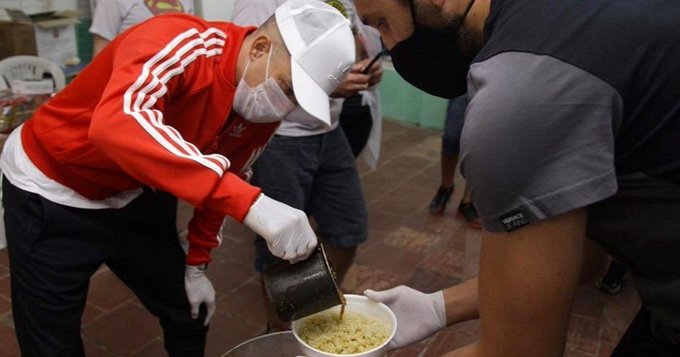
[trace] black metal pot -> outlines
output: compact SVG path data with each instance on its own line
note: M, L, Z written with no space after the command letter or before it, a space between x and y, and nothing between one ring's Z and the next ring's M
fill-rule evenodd
M264 287L270 302L281 319L285 321L295 320L343 303L345 298L338 288L323 247L319 245L317 249L307 260L293 264L283 262L276 264L264 271L263 276Z

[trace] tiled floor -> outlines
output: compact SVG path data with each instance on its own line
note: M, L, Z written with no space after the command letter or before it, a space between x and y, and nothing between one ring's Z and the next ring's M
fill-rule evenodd
M449 210L444 216L434 217L427 214L427 205L438 184L440 136L438 132L386 121L384 129L381 165L377 171L370 171L360 162L360 167L369 209L370 241L361 247L355 265L351 268L343 287L346 292L360 292L367 288L380 289L404 283L423 290L434 291L476 275L479 255L479 232L468 228ZM237 343L264 333L265 321L259 289L259 280L252 267L254 256L250 233L241 226L230 224L223 246L214 252L214 261L208 272L218 293L218 311L210 329L207 356L219 356ZM164 356L161 331L156 321L140 304L131 292L105 267L93 277L82 329L88 356ZM590 286L580 289L573 314L566 356L608 356L637 308L638 302L635 292L628 286L617 296L605 296ZM449 328L427 340L391 353L391 357L433 357L475 340L479 324L474 321ZM0 252L0 356L18 356L10 309L9 275L6 250ZM458 190L453 202L460 197Z

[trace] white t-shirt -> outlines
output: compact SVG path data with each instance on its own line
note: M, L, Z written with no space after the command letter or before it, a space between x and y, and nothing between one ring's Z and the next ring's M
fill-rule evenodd
M116 209L124 207L142 193L142 188L123 192L118 195L101 200L91 200L81 195L75 191L49 178L32 163L23 148L21 137L22 125L12 132L4 145L0 159L0 169L5 177L15 186L23 190L37 194L53 202L71 207L87 209Z
M156 15L165 13L180 12L194 14L194 0L96 0L93 7L93 14L92 25L90 28L90 33L98 35L110 41L114 39L117 35L130 27L146 20Z

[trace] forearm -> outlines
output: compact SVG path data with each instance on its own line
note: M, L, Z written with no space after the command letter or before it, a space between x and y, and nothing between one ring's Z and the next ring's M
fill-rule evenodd
M446 317L447 325L451 325L465 321L479 318L478 291L478 278L475 277L462 283L446 289L443 291L446 311Z
M95 34L94 36L93 34L93 56L95 56L101 52L110 42L110 41L100 36Z
M449 352L441 357L478 357L483 355L480 353L479 344L476 342L471 344L464 346L453 351Z

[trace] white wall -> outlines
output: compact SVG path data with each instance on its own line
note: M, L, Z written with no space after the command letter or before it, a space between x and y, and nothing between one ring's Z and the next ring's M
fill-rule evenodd
M194 0L196 4L198 10L198 14L208 20L217 21L230 21L232 16L234 0Z
M76 9L87 10L86 5L83 0L4 0L0 0L0 9L5 8L20 9L30 14L50 10L71 10ZM197 14L209 20L224 21L230 21L232 16L234 0L194 0L197 10ZM0 19L8 19L4 11L0 11ZM79 7L79 1L81 2Z
M20 9L24 11L29 14L49 10L49 4L48 0L0 0L0 8Z
M29 14L52 10L73 10L78 8L78 0L0 0L0 8L20 9ZM4 11L0 11L0 19L8 19Z
M51 9L56 10L74 10L78 8L78 0L48 0Z
M48 0L0 0L0 9L8 8L11 9L19 9L29 14L31 14L49 10L49 5ZM6 21L11 20L7 14L4 10L0 10L0 20Z

